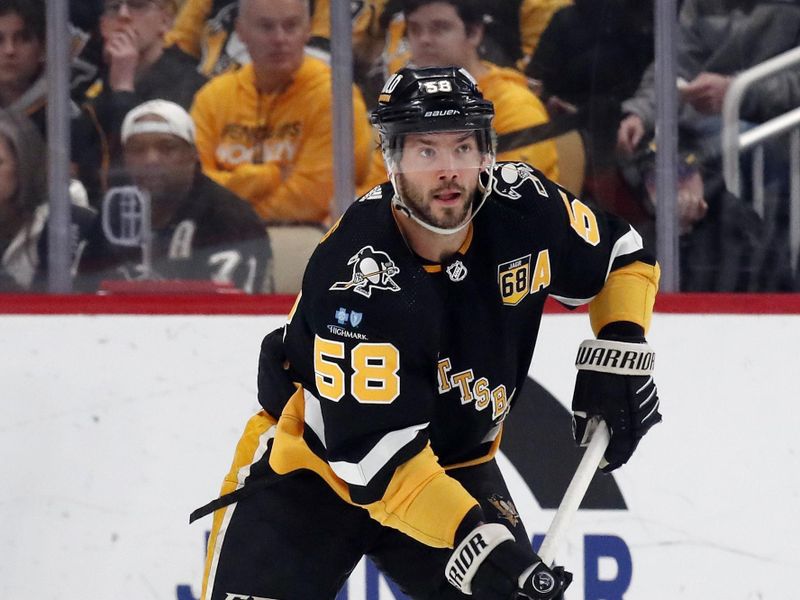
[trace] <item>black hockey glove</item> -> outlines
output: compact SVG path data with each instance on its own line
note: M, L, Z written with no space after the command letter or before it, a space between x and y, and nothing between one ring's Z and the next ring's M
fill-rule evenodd
M277 419L280 415L288 400L296 390L289 372L287 368L288 364L283 342L284 327L280 327L265 336L262 342L259 359L257 383L259 402L268 413Z
M605 464L600 465L604 472L610 472L628 461L641 439L651 427L662 420L656 386L652 377L655 355L642 337L630 337L626 339L597 339L584 341L580 346L576 360L578 370L572 403L573 417L573 432L577 443L582 446L588 444L592 431L588 426L592 417L598 415L604 419L611 434L610 443L604 454Z
M572 581L572 574L560 567L550 568L537 559L531 564L530 555L524 552L515 544L514 537L509 529L498 523L481 524L467 534L454 550L446 566L445 574L448 581L464 594L472 595L478 600L514 600L519 599L542 600L559 600L563 598L563 592Z

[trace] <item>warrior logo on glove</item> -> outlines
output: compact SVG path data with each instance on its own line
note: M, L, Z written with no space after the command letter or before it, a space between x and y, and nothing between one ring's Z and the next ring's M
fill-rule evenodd
M537 592L541 594L547 594L551 592L555 586L555 580L550 573L542 571L543 572L536 573L532 580L532 585Z
M605 421L612 436L600 468L605 472L610 472L628 461L642 438L651 427L662 420L656 386L651 376L656 356L642 337L634 340L605 339L587 340L581 344L576 360L578 371L572 405L573 413L573 430L576 442L582 446L587 444L593 432L592 417L599 416Z

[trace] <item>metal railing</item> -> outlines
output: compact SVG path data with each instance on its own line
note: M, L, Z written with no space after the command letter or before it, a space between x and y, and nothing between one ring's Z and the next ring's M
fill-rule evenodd
M789 245L792 270L796 272L800 250L800 106L744 132L740 132L740 112L742 100L748 89L755 83L778 72L800 64L800 46L778 55L738 74L732 81L724 100L722 113L723 121L722 135L723 173L728 191L737 196L741 194L741 154L746 151L753 151L752 170L753 209L763 218L765 214L764 168L764 153L763 144L767 141L789 133L789 161L788 165L790 181L789 208Z

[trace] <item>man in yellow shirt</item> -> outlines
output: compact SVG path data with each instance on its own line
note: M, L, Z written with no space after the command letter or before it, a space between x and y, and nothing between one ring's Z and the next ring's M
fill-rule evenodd
M305 54L304 47L311 34L308 0L247 0L241 3L236 29L251 58L250 64L212 79L196 96L191 113L197 127L197 146L204 173L250 202L267 222L307 222L326 223L330 215L330 203L334 188L332 147L331 72L327 64ZM355 158L357 184L366 176L372 140L364 102L359 90L353 88Z
M547 122L549 118L543 103L528 89L525 77L514 69L500 67L481 58L478 51L483 39L483 6L474 0L406 0L403 4L406 33L411 63L418 67L443 66L457 66L465 68L476 79L484 97L494 103L495 113L494 125L498 138L497 160L530 163L554 181L559 181L558 158L553 140L532 144L526 139L525 130ZM379 156L374 156L369 183L376 184L385 173Z
M166 37L167 43L175 45L199 60L199 71L208 76L213 76L249 62L250 57L235 31L235 23L239 7L239 0L184 0L173 27ZM327 60L330 49L330 0L313 0L310 4L312 10L311 31L308 48ZM354 47L366 35L367 29L375 26L377 11L382 8L387 0L368 0L350 3L353 26Z

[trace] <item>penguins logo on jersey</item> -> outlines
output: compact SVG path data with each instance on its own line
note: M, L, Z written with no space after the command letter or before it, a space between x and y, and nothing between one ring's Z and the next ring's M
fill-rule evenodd
M520 192L518 191L526 181L532 181L534 184L539 195L547 197L547 193L543 185L530 166L524 163L505 163L500 167L498 176L495 178L494 187L494 191L503 196L513 200L517 200L522 197Z
M498 494L494 494L488 498L488 502L498 511L498 517L507 520L512 527L516 527L519 521L519 514L515 505L511 499L505 499Z
M370 245L363 248L348 260L348 265L352 265L352 275L349 281L336 282L328 289L335 291L351 290L368 298L372 296L372 289L381 289L396 292L401 289L392 278L399 273L399 269L391 258L385 252L377 251Z

